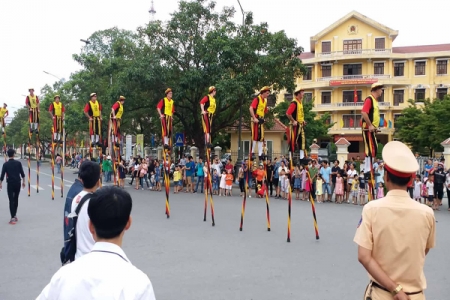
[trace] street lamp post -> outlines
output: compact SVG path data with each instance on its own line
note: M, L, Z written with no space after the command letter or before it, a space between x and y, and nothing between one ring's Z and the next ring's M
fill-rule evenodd
M241 138L242 140L241 134L242 136L242 114L243 114L242 110L243 102L242 96L241 94L240 103L239 117L238 134L238 156L236 164L237 163L242 162L243 158L243 154L242 143ZM239 4L242 15L242 30L244 29L245 23L245 14L241 4L239 0L237 0L238 4Z
M60 81L62 80L62 79L55 75L49 72L45 71L42 71L46 74L54 77Z

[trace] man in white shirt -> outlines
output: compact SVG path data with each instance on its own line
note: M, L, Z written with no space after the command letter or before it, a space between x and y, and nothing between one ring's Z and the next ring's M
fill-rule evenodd
M95 300L99 299L118 300L156 300L152 285L147 275L132 265L122 249L124 232L130 228L132 220L130 215L132 207L132 198L127 192L116 187L104 187L93 194L88 207L89 229L96 242L91 252L58 270L36 300Z
M83 184L83 190L78 195L73 198L71 209L72 214L77 209L78 204L86 194L95 192L98 188L100 184L100 168L99 164L90 161L86 161L81 164L79 171L79 177ZM83 204L78 217L76 228L76 238L77 250L75 255L75 259L79 259L81 256L90 252L95 243L95 242L89 229L89 217L87 212L90 199Z

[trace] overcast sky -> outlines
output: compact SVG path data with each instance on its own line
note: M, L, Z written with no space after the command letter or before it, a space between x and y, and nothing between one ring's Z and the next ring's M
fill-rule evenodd
M71 73L77 71L80 67L72 60L72 54L79 53L82 45L81 39L87 39L94 31L115 27L132 30L148 22L150 18L148 11L151 5L151 0L79 0L75 1L59 0L0 0L0 38L1 42L0 69L0 102L7 102L11 111L22 106L29 87L34 87L37 94L46 83L51 84L58 79L42 72L47 71L61 78L68 79ZM351 11L355 10L395 30L399 30L399 35L393 44L397 46L450 43L450 37L448 33L448 12L450 8L450 0L435 0L423 1L415 0L407 1L380 0L376 1L356 0L337 1L333 0L305 1L283 0L272 1L266 0L240 0L245 11L252 11L256 22L268 22L271 31L285 30L289 37L296 38L305 51L309 51L309 38ZM169 19L170 13L177 9L178 0L153 0L156 12L155 18L164 21ZM225 6L233 6L238 10L235 19L240 24L242 17L236 0L216 0L218 10Z

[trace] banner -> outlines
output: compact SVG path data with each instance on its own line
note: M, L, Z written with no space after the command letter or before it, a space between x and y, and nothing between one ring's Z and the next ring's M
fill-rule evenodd
M131 159L130 158L132 155L132 137L131 135L127 135L126 138L126 155L125 160Z
M136 140L136 147L137 155L140 155L142 158L144 155L144 135L142 134L138 134Z
M372 84L378 82L378 79L345 79L341 80L330 80L329 82L329 86L333 86L352 85L363 85Z

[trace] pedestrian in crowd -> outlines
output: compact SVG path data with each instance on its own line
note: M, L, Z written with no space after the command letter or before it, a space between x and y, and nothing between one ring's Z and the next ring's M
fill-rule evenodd
M193 193L193 180L195 169L195 164L192 156L189 156L188 161L186 164L185 169L184 167L186 174L186 191L184 192L189 192Z
M50 282L36 299L39 300L64 299L81 299L85 300L106 299L149 300L155 300L153 287L147 275L132 265L122 249L124 233L130 228L132 221L131 217L132 203L131 196L123 190L113 187L104 187L96 192L86 206L89 222L88 226L89 232L95 241L91 251L81 258L72 263L62 267L55 273Z
M339 164L340 164L339 160L335 160L332 168L331 169L332 180L331 181L331 195L333 195L335 189L336 183L337 174L341 171L340 170ZM335 195L335 202L337 202L336 197Z
M273 192L273 178L274 166L270 158L269 160L268 158L267 163L267 183L268 193L270 190L270 196L272 196Z
M324 182L321 174L319 174L317 175L316 184L316 192L317 202L319 203L323 203L322 198L323 200L323 184Z
M335 203L342 204L343 200L344 190L344 181L342 177L341 176L341 172L337 172L335 186L334 190L335 192Z
M312 181L311 190L310 192L313 197L314 200L316 200L316 195L317 185L316 187L317 176L319 171L317 167L317 162L316 160L312 160L308 165L308 170L310 177Z
M312 184L308 176L307 175L308 170L304 170L304 179L303 183L304 187L304 200L310 201L310 195L312 187Z
M238 179L240 191L240 196L242 197L245 191L245 186L244 169L244 164L241 164L238 171Z
M273 177L272 182L275 189L275 198L278 198L279 196L279 171L280 163L281 162L277 161L277 157L274 158L273 169ZM272 197L272 194L271 195Z
M300 165L301 182L300 191L300 197L302 201L306 200L305 195L306 182L308 177L307 176L307 171L304 166L305 165Z
M341 176L343 180L343 187L344 191L343 195L342 200L348 203L348 199L349 195L348 190L348 166L347 162L345 162L342 169L340 170Z
M263 163L259 163L259 168L255 170L255 175L256 180L255 187L255 193L257 194L262 187L264 182L264 179L266 175L266 172L265 172Z
M285 183L285 179L289 173L289 169L287 168L285 164L285 160L281 159L280 163L280 167L278 169L279 184L278 191L278 197L276 196L275 198L285 198L286 188Z
M234 176L233 176L231 168L230 170L229 168L225 177L225 181L226 187L225 186L226 194L226 195L231 196L232 196L232 185L234 180Z
M220 180L219 173L218 174L217 169L213 169L212 184L213 182L213 195L219 195L219 184Z
M100 187L100 166L96 163L90 161L86 161L81 164L79 172L79 177L83 185L83 190L72 200L71 212L75 212L78 206L78 205L85 195L94 193ZM89 204L89 200L86 200L81 207L76 226L76 249L75 260L90 252L95 242L89 229L89 217L87 211Z
M301 173L300 169L298 165L296 165L294 169L294 188L296 196L295 200L300 200L301 181Z
M213 170L214 169L217 170L217 174L221 174L222 172L221 173L223 166L221 162L220 162L218 157L216 156L215 155L214 161L211 166Z
M232 159L230 158L228 158L227 163L225 166L225 170L226 170L228 174L228 170L231 170L232 173L234 169L234 167L232 163Z
M70 214L72 210L71 209L73 200L83 189L83 184L80 179L80 175L77 171L78 176L75 180L71 187L69 189L67 193L64 208L63 229L63 233L64 249L68 246L66 242L69 238L69 232L70 230L73 226L73 219L69 217L69 213Z
M220 192L219 196L226 196L226 173L227 175L225 168L222 172L222 174L220 178Z
M161 191L161 169L160 165L158 161L155 161L155 185L154 190L159 191Z
M195 168L196 168L197 180L196 186L194 192L195 194L198 190L199 184L201 184L201 193L203 193L205 176L204 168L204 164L202 158L203 157L199 157L199 160Z
M322 167L319 172L322 176L323 184L323 202L331 202L331 198L332 194L331 192L331 188L332 174L331 176L332 171L330 167L329 166L328 161L324 160L322 163ZM325 200L325 193L327 193L327 200Z
M366 192L366 182L364 174L364 170L362 170L359 177L359 201L360 205L364 205L365 204ZM375 187L375 191L377 189L376 185Z
M362 264L369 274L370 280L365 292L364 299L393 299L397 300L418 299L425 299L423 292L427 287L423 270L426 256L431 248L435 247L435 220L433 210L412 200L406 190L407 185L419 168L417 161L409 148L405 145L397 141L386 143L383 149L382 156L385 163L385 169L384 182L389 192L384 198L370 202L364 206L355 236L354 241L358 246L358 261Z
M118 186L121 186L119 187L124 188L124 183L126 176L126 169L124 165L123 160L120 160L119 164L118 165L118 176L119 174Z
M347 183L348 183L347 187L347 191L349 195L352 193L352 187L353 181L355 177L355 174L357 177L357 171L355 170L355 166L352 162L352 164L350 164L350 168L347 172ZM349 197L347 201L347 203L350 203Z
M434 180L434 192L436 205L436 210L439 210L439 206L443 205L442 204L442 203L444 184L446 180L446 175L444 171L444 166L442 163L438 163L436 162L435 166L430 172L430 174L433 174Z
M357 174L355 174L352 181L351 191L352 197L352 203L355 205L357 205L359 192L359 178Z
M426 185L428 194L428 205L431 205L432 209L435 210L437 209L437 201L435 201L435 191L434 176L430 174L429 175Z
M0 191L2 188L2 184L5 178L5 174L7 177L7 192L9 200L10 215L11 217L9 224L14 225L18 222L17 214L19 197L21 185L20 185L22 177L22 188L26 187L25 186L25 176L21 162L14 159L15 151L14 149L8 149L7 152L8 157L8 161L3 164L1 173L0 178Z
M291 192L291 188L290 179L288 175L286 175L284 181L285 181L284 188L284 199L287 200L289 195L289 192Z
M56 155L55 162L57 169L57 174L60 174L61 173L62 159L61 155L59 153Z
M421 176L418 174L417 174L414 181L414 200L419 202L420 204L421 202L421 195L422 187Z
M182 190L182 179L181 175L180 166L176 164L174 174L173 174L174 192L175 194L179 192L181 187Z
M448 202L448 211L450 211L450 168L449 170L447 170L446 179L445 188L446 186L446 191Z

